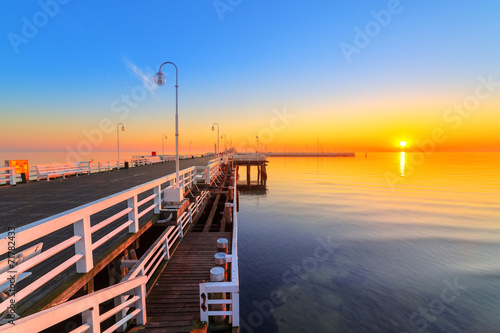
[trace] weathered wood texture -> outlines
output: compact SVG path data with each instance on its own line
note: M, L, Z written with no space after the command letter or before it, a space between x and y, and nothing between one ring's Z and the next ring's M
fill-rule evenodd
M217 239L226 238L231 242L232 232L188 232L185 237L176 250L174 255L168 263L165 269L148 296L146 305L148 321L145 328L145 332L189 332L200 319L199 288L199 283L210 280L210 270L214 266L214 256L217 251Z

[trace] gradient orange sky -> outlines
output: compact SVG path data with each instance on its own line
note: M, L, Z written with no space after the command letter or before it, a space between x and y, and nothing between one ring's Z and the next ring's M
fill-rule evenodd
M498 3L489 0L480 6L446 1L439 4L419 2L401 2L401 10L376 34L352 56L346 57L341 45L356 45L358 28L362 30L375 19L371 13L387 10L385 3L340 4L327 2L308 7L288 2L267 5L265 12L256 3L238 7L222 21L209 7L192 8L181 2L162 5L168 14L162 15L157 5L126 2L119 8L111 4L70 4L26 43L14 45L9 38L3 39L0 84L0 151L66 151L84 149L95 151L116 151L116 124L123 123L127 129L119 134L122 151L162 152L162 134L166 132L165 151L174 152L174 130L175 95L173 67L163 67L169 83L161 87L152 86L151 78L163 61L174 61L179 68L180 153L187 153L191 141L191 152L211 152L217 136L210 128L215 121L234 147L243 151L255 151L257 135L263 151L400 151L400 140L408 141L407 151L416 151L439 130L445 139L435 142L435 151L500 151L500 73L498 69L500 24L497 19ZM1 22L2 34L22 34L22 16L30 17L40 9L37 4L22 5L8 4L9 18Z

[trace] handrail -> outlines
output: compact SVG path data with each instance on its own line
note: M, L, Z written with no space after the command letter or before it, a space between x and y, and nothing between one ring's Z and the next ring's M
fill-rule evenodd
M232 316L232 327L239 327L239 282L238 259L238 231L237 196L236 178L237 179L236 169L233 169L234 183L234 196L231 205L233 216L233 229L231 253L228 257L228 262L231 262L231 282L208 282L200 283L199 296L200 294L200 320L208 324L209 316L228 315ZM231 304L231 310L227 311L220 311L208 310L208 304ZM231 299L227 300L221 300L209 299L210 293L231 293Z
M100 326L103 321L113 316L114 313L122 310L127 305L136 308L131 313L130 319L135 317L138 325L143 325L146 321L146 292L145 287L147 280L147 276L141 276L120 283L93 293L39 312L23 318L15 320L12 324L6 324L0 327L0 331L5 332L37 332L51 327L76 315L81 314L83 324L74 331L82 332L88 330L92 332L101 332ZM132 295L132 299L126 304L119 304L106 312L101 314L99 310L99 305L123 294ZM123 324L119 322L115 322L112 326L117 328Z
M16 185L16 176L15 167L0 167L0 183L3 182L9 182L10 185Z

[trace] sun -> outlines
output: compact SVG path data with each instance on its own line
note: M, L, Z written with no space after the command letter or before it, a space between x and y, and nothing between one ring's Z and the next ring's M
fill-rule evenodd
M407 142L405 141L400 141L400 146L404 148L407 144Z

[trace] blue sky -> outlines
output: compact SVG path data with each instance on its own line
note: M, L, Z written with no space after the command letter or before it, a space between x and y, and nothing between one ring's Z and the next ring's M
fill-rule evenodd
M427 127L437 126L443 109L472 92L479 76L500 75L498 64L500 53L498 13L500 5L497 1L401 1L209 1L128 1L112 2L55 0L28 3L11 1L2 3L0 72L0 111L7 121L2 124L4 135L18 133L31 140L13 145L3 138L0 150L30 149L34 145L39 150L44 147L59 150L85 139L81 131L97 127L103 116L119 121L112 109L113 101L143 85L142 72L149 78L163 61L173 61L179 66L181 127L186 137L194 137L197 144L214 139L209 127L214 120L224 125L228 136L240 141L266 127L274 109L287 109L299 118L297 122L274 136L269 145L277 145L296 138L298 132L306 132L304 139L315 143L317 136L344 149L361 149L360 142L353 137L332 137L330 133L348 127L354 132L362 133L366 142L379 134L368 131L366 123L378 119L385 123L398 110L403 110L401 128L413 128L413 118L424 117L423 124L411 133L426 133ZM172 131L175 91L171 83L159 89L151 89L126 118L130 129L130 149L145 148L159 143L148 136L150 132ZM356 26L363 31L374 18L372 12L387 11L390 6L398 7L398 13L370 39L370 43L347 61L340 47L341 43L355 44ZM499 103L497 93L483 105L485 120ZM93 149L104 150L113 148L113 133L105 133L105 140ZM37 32L26 37L26 20L31 24L38 23ZM137 136L144 138L144 146L132 144ZM165 68L169 79L173 78L172 68ZM382 150L389 143L381 141L377 146ZM45 138L51 135L57 136L57 143ZM217 7L229 9L219 15ZM411 109L416 105L422 108L418 111Z

